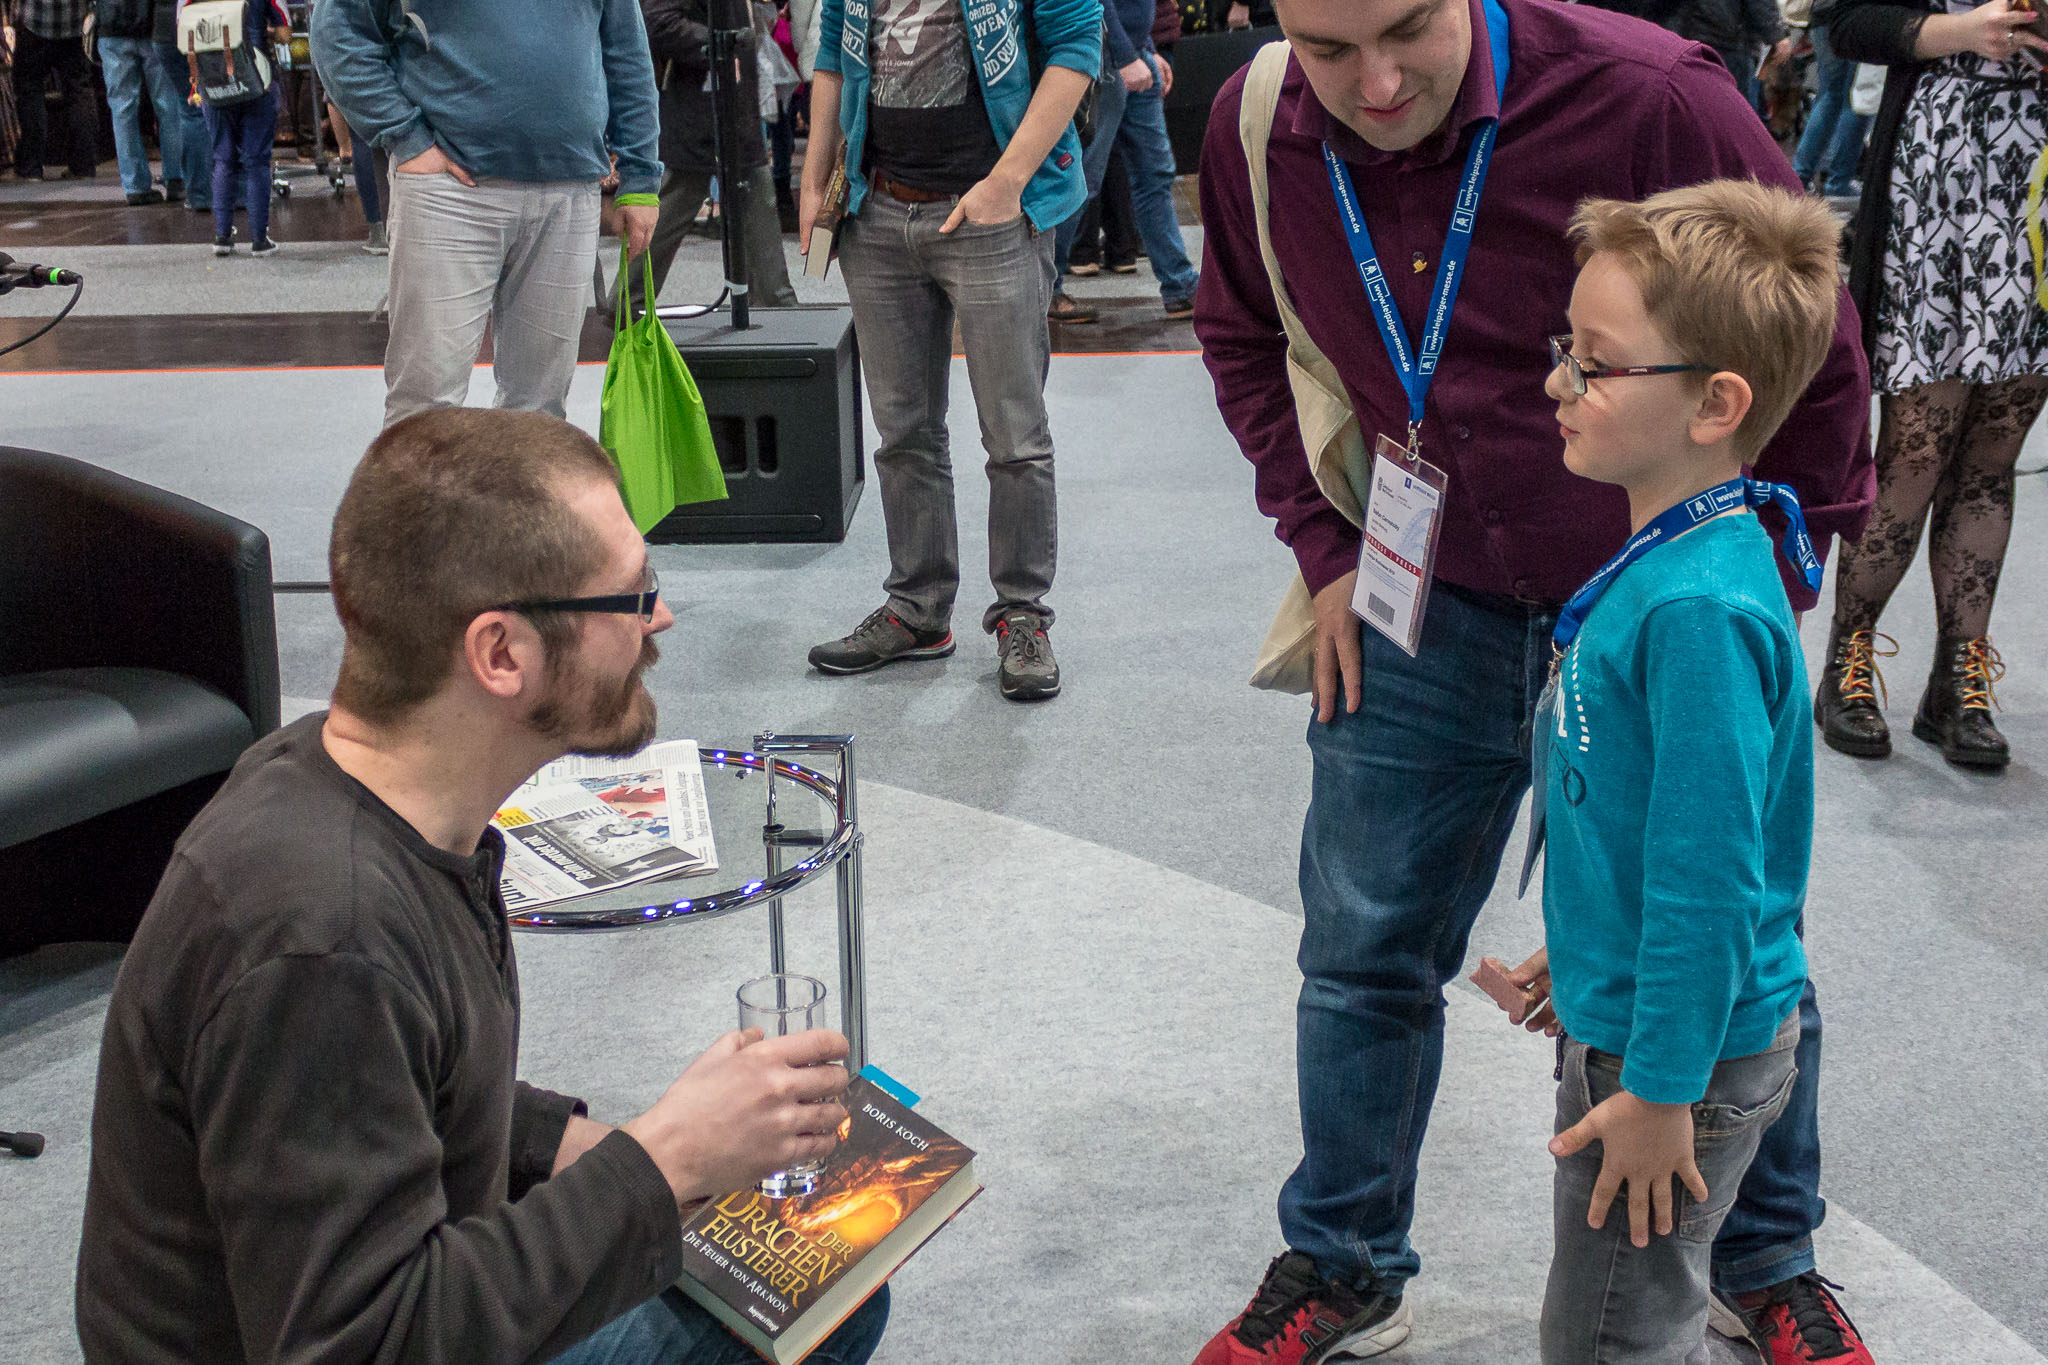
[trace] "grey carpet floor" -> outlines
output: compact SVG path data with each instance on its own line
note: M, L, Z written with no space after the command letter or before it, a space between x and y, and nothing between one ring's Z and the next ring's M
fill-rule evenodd
M956 658L843 681L809 674L801 655L875 606L884 557L878 508L863 506L843 546L665 547L655 553L679 617L653 678L666 733L729 741L769 728L849 730L861 736L870 795L874 1055L926 1094L931 1115L986 1152L990 1194L906 1271L888 1360L1183 1360L1247 1295L1276 1240L1271 1196L1294 1157L1291 1046L1294 846L1307 785L1303 706L1242 685L1289 564L1250 504L1250 474L1222 431L1200 362L1190 357L1056 359L1050 384L1060 461L1063 554L1054 638L1069 681L1058 701L1022 709L994 695L992 649L966 632ZM2041 1272L2048 1250L2036 1120L2048 1091L2037 983L2048 962L2043 925L2043 756L2048 747L2041 480L2027 479L1996 630L2014 673L2000 691L2019 762L2002 779L1962 775L1909 739L1888 763L1858 764L1822 750L1809 941L1829 1026L1823 1117L1830 1216L1821 1254L1887 1362L2035 1361L2048 1341ZM88 457L244 516L271 533L280 578L319 577L333 501L377 419L373 373L0 377L0 439ZM1417 1360L1529 1360L1546 1220L1547 1065L1462 985L1453 992L1451 1054L1420 1200ZM63 1359L92 1055L109 964L84 949L8 963L0 1028L0 1125L42 1124L54 1146L40 1162L0 1164L0 1358ZM759 928L743 920L596 943L522 939L529 1075L581 1090L613 1117L643 1105L722 1016L730 982L760 959ZM318 698L331 680L339 637L324 600L282 598L279 623L286 692ZM1903 643L1891 716L1903 730L1933 633L1922 569L1885 621ZM1497 892L1480 921L1473 952L1512 955L1536 941L1537 909ZM979 564L986 483L961 459L963 560ZM963 373L955 367L954 449L978 449ZM597 369L580 374L571 416L594 427ZM970 567L958 619L970 625L986 591Z

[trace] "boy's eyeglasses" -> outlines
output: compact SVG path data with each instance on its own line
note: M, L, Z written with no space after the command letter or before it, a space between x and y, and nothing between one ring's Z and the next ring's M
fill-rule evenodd
M565 599L546 599L502 604L489 609L521 612L550 611L587 612L638 615L644 623L652 624L660 597L658 575L650 566L648 576L649 587L644 592Z
M1569 334L1550 336L1549 345L1553 368L1563 366L1573 393L1579 397L1587 394L1589 380L1695 372L1708 372L1709 367L1697 364L1595 368L1586 368L1572 354L1573 337Z

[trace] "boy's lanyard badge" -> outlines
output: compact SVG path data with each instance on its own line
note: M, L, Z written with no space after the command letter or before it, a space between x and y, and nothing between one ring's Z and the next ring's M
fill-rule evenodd
M1348 168L1326 142L1322 150L1349 248L1361 275L1373 315L1408 401L1409 421L1406 443L1379 436L1365 503L1364 540L1353 604L1354 612L1412 655L1417 652L1433 567L1447 475L1421 459L1419 441L1427 394L1440 360L1474 232L1478 205L1498 132L1498 118L1485 120L1471 142L1419 345L1412 347L1378 258ZM1504 97L1509 64L1507 15L1498 0L1484 0L1483 9L1498 101Z
M1552 740L1561 735L1557 713L1558 665L1576 639L1586 619L1606 590L1633 562L1700 523L1745 505L1754 508L1776 505L1788 522L1778 548L1810 590L1819 591L1824 571L1814 549L1796 493L1789 486L1740 477L1708 489L1656 516L1627 542L1623 549L1587 581L1561 610L1553 632L1555 655L1551 674L1541 694L1532 731L1532 798L1531 831L1517 895L1525 893L1546 834L1547 761Z

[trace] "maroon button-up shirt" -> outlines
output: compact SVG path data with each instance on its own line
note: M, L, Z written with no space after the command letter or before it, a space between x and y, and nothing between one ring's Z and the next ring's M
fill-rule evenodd
M1474 40L1465 80L1443 129L1406 154L1376 151L1324 109L1291 57L1268 149L1272 245L1304 327L1338 370L1367 439L1406 434L1408 406L1344 236L1320 147L1326 140L1350 168L1372 238L1412 340L1428 305L1469 140L1479 121L1499 113L1500 127L1467 266L1422 424L1422 454L1450 474L1435 576L1469 589L1562 603L1625 543L1629 525L1625 491L1581 478L1564 467L1555 402L1545 395L1548 335L1563 332L1576 266L1564 229L1578 202L1592 196L1634 201L1668 188L1733 176L1800 190L1788 162L1710 51L1645 22L1590 7L1535 0L1502 0L1510 22L1510 72L1503 101L1497 102L1479 0L1471 0ZM1357 566L1361 535L1317 489L1303 449L1284 370L1285 339L1260 255L1239 121L1243 72L1226 83L1213 107L1200 168L1205 251L1194 321L1224 420L1256 468L1255 495L1315 592ZM1791 484L1800 497L1817 549L1825 556L1833 535L1859 536L1874 495L1868 380L1856 311L1844 290L1834 345L1818 377L1756 462L1755 477ZM1793 606L1811 608L1816 595L1787 573Z

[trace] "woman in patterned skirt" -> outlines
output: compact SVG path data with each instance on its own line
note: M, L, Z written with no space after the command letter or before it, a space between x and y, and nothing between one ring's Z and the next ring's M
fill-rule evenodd
M1814 706L1827 743L1845 753L1876 757L1890 753L1890 735L1880 708L1879 650L1878 618L1911 563L1931 514L1930 557L1939 628L1933 669L1912 728L1953 763L1998 769L2010 761L2007 743L1992 721L1993 686L2004 670L1989 636L1989 618L2013 520L2014 468L2023 440L2048 396L2048 310L2027 230L2028 180L2048 148L2048 81L2031 59L2048 56L2048 41L2026 27L2035 16L1999 0L1973 7L1961 0L1840 0L1825 13L1831 42L1842 57L1891 67L1872 139L1851 254L1851 288L1861 313L1874 388L1882 395L1876 458L1879 493L1865 537L1842 553L1826 669Z

